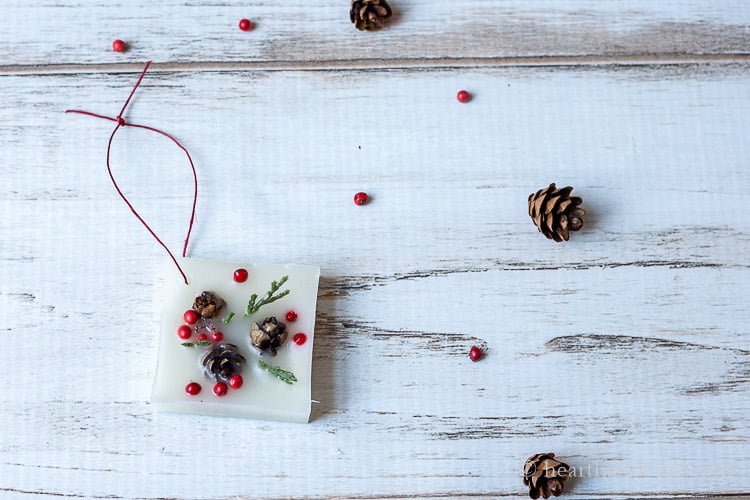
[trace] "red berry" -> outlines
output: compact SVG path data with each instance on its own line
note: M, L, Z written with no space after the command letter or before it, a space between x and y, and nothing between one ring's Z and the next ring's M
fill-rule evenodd
M178 328L177 332L178 336L182 339L188 339L192 336L192 331L190 327L186 325L182 325Z
M363 192L359 192L354 195L354 202L355 204L360 206L366 204L368 200L368 196L367 193Z
M476 346L472 346L469 352L469 356L472 361L475 362L481 359L483 353L482 353L481 349Z
M183 316L183 319L187 324L192 325L196 323L198 318L198 317L197 313L193 310L186 310Z
M118 40L113 41L112 45L113 51L118 52L122 52L125 50L126 46L125 42L121 40L117 39Z
M241 375L237 374L231 377L228 382L230 387L234 389L239 389L243 384L243 379Z
M252 29L253 27L253 22L247 19L241 19L239 23L239 26L240 30L244 31L248 31Z
M307 338L305 334L303 333L298 333L294 335L293 339L294 343L298 345L302 345L306 342Z
M228 389L226 384L222 382L219 382L214 385L213 390L213 391L215 395L220 397L226 395Z
M297 320L298 316L296 312L294 311L288 311L286 314L286 320L289 322L293 322Z
M248 271L245 269L241 268L234 271L233 278L235 282L241 283L245 282L248 278Z
M201 333L197 336L197 340L200 341L205 341L209 338L208 337L205 333Z
M223 339L223 333L221 332L216 332L211 334L211 340L215 342L221 342Z
M466 103L467 102L471 99L471 96L468 91L462 90L457 93L457 100L462 103Z
M202 388L201 388L200 384L193 382L189 383L185 388L186 393L190 395L196 395L200 393Z

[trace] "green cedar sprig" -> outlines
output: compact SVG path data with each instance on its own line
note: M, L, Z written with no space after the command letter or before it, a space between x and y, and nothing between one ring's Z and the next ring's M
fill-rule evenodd
M275 376L282 381L290 385L297 381L297 379L293 373L289 371L284 370L278 366L273 367L259 359L258 364L262 369L266 370L270 373Z
M288 280L288 276L283 276L278 282L274 280L271 284L271 289L267 292L266 296L258 300L258 294L253 294L250 299L245 313L245 317L248 317L255 313L263 306L271 303L284 297L290 293L290 290L286 290L276 295L274 295L286 282Z
M234 312L230 312L228 315L221 320L223 324L229 324L235 314Z
M203 347L212 345L211 341L206 341L202 340L195 343L186 342L181 344L182 346L191 348L198 347Z

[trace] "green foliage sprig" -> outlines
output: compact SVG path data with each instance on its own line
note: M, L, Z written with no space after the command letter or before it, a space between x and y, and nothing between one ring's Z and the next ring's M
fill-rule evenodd
M252 294L245 313L245 317L248 317L255 313L263 306L271 303L284 297L290 293L290 290L286 290L276 295L274 295L286 282L288 280L288 276L283 276L278 282L274 280L271 284L271 289L267 292L266 296L258 300L258 294Z
M258 364L262 369L266 370L273 375L282 381L290 385L297 381L297 379L293 373L289 371L284 370L278 366L270 366L262 360L258 360Z
M182 346L191 348L198 347L203 347L212 345L212 342L208 341L204 341L202 340L194 343L186 342L181 344Z

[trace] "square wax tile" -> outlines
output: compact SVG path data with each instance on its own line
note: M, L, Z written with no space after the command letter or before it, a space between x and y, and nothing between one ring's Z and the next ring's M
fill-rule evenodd
M158 363L152 393L152 404L157 411L164 411L297 422L308 422L311 408L311 374L319 267L303 265L267 265L237 264L198 259L178 259L190 282L187 286L170 260L168 267L159 344ZM246 315L251 296L257 294L256 306L266 298L275 280L279 285L285 276L289 277L272 295L287 294ZM247 279L243 282L233 279L237 269L247 270ZM293 374L297 382L287 383L289 373ZM222 392L222 383L227 391L218 397L215 392ZM197 394L189 394L197 389L196 383L201 387ZM232 312L234 317L225 322Z

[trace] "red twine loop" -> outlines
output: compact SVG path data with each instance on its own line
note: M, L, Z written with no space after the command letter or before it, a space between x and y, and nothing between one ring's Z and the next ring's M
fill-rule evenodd
M190 221L181 256L185 257L190 236L194 223L196 209L198 184L196 170L189 152L177 139L165 132L149 126L127 123L122 117L136 90L141 83L152 62L148 60L139 78L121 109L119 114L114 118L80 110L66 110L65 113L76 113L112 121L117 123L109 138L106 156L106 165L109 176L118 194L138 220L169 255L187 284L189 280L173 254L145 221L138 213L119 187L113 175L110 164L110 158L111 146L116 133L122 127L134 127L149 130L165 136L175 143L185 154L191 167L194 185L193 194L193 200Z

